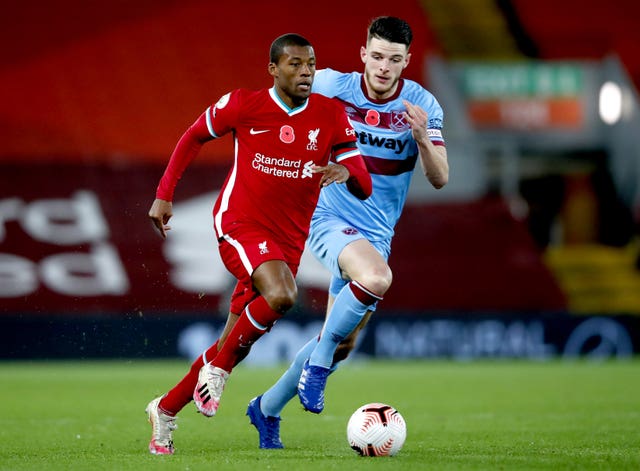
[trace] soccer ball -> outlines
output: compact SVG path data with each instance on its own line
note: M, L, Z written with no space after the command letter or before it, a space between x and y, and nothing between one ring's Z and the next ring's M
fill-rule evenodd
M362 456L392 456L399 452L406 440L406 423L401 414L392 406L381 403L370 403L360 407L353 413L348 422L347 429L347 437L350 447Z

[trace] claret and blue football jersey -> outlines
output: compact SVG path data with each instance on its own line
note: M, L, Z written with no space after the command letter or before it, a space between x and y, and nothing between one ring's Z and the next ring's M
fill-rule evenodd
M412 174L418 159L418 149L409 126L404 117L405 108L403 100L419 106L428 114L428 134L434 145L445 145L442 133L443 111L434 96L417 83L410 80L400 79L396 93L390 98L383 100L371 100L367 96L362 72L342 73L327 68L316 72L312 91L341 101L357 134L357 143L372 178L374 193L366 200L362 201L352 196L343 185L332 185L322 190L317 211L338 212L341 217L363 233L366 238L371 241L390 239L393 235L395 226L400 216L407 196Z

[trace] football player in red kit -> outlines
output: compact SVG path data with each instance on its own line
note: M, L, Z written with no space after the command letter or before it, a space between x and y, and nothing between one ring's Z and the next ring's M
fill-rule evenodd
M166 394L150 402L147 411L152 427L152 438L148 448L152 454L170 454L174 451L172 437L177 413L193 398L199 411L209 417L215 415L225 383L234 366L245 356L251 346L295 303L297 292L295 277L321 187L344 183L353 194L365 200L372 192L371 180L356 145L355 132L341 106L337 102L311 92L316 60L312 46L306 39L296 34L286 34L276 39L271 46L268 70L274 81L272 88L253 91L238 89L226 94L204 112L179 140L158 187L149 216L162 236L166 238L175 186L188 165L207 141L232 133L234 141L234 162L213 209L214 227L221 257L226 267L239 281L232 299L231 311L242 313L221 347L217 342L195 361L186 376Z

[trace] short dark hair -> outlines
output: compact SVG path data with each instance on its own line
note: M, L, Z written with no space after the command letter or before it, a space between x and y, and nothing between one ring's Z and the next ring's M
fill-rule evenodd
M284 53L284 48L290 46L299 46L303 47L307 46L311 46L311 43L301 35L293 33L287 33L276 38L272 43L270 49L270 62L277 64L280 58Z
M400 18L388 16L383 16L373 19L368 28L368 41L373 37L380 39L386 40L393 43L398 43L406 45L408 49L411 44L413 37L412 31L408 23Z

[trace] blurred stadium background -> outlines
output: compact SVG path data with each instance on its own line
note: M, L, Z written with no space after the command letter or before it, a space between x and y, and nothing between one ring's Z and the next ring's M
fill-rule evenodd
M417 175L392 248L394 283L360 346L359 354L387 358L457 358L503 357L539 359L581 355L600 358L627 358L640 350L640 132L638 103L640 30L636 27L640 4L631 0L536 0L323 1L312 4L189 0L27 1L5 4L0 22L3 49L0 64L0 328L3 334L0 358L103 358L195 356L216 337L224 322L232 280L220 262L210 226L210 208L231 161L231 140L209 143L178 186L171 236L164 243L153 231L147 216L157 183L175 143L187 126L219 96L236 87L258 88L269 85L267 47L275 36L292 30L307 36L315 46L320 65L346 71L362 69L358 54L369 20L382 14L407 18L414 29L413 59L405 74L434 93L445 110L445 131L451 166L450 185L436 193ZM288 358L321 325L328 275L311 257L305 257L299 277L300 299L294 311L257 345L247 361L269 363Z

